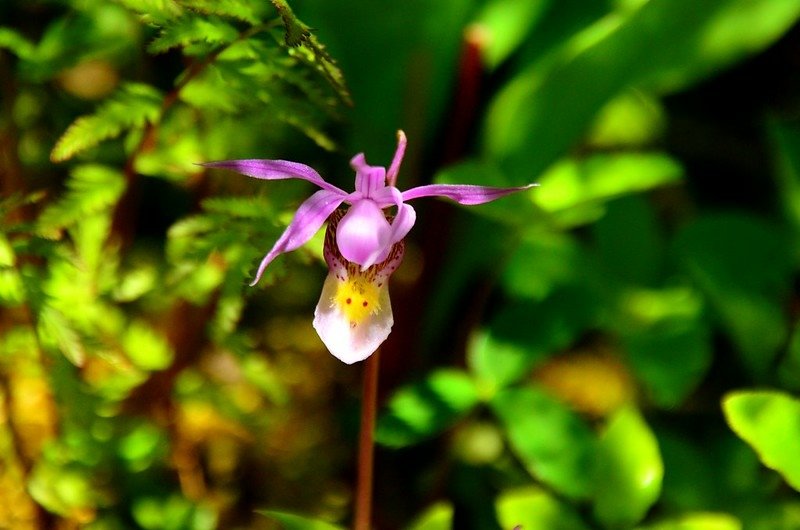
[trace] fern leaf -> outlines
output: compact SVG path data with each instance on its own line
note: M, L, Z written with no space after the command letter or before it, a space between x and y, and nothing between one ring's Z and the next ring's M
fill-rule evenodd
M259 23L262 20L259 14L261 2L250 0L179 0L184 7L193 11L207 15L211 15L224 16L240 20L254 25Z
M311 32L309 27L299 19L295 15L285 0L271 0L271 2L278 11L284 25L285 33L285 41L288 47L295 49L293 55L304 59L321 73L334 89L342 101L348 105L352 105L352 100L343 74L333 58L329 54L324 46Z
M94 114L78 118L65 132L57 142L51 153L51 161L58 162L66 160L85 150L95 146L101 142L118 136L128 129L144 126L145 123L154 121L158 116L162 103L162 95L154 88L146 84L131 83L125 85L101 105Z
M36 49L35 45L29 41L19 33L7 27L0 27L0 49L7 49L19 57L24 59L28 59L34 56Z
M155 54L162 53L176 47L184 47L199 42L220 45L230 43L238 37L239 33L233 26L216 17L206 18L191 16L184 16L163 27L160 33L148 46L148 52Z
M160 26L164 25L183 14L181 7L173 0L114 0L119 4L140 16L143 22Z
M86 360L86 350L78 333L73 327L65 316L58 310L50 306L45 306L39 314L38 327L39 336L45 345L56 348L61 351L68 360L73 364L80 367Z
M37 232L44 237L55 238L60 230L70 226L89 215L102 212L114 205L124 191L125 183L124 177L116 170L100 165L83 165L73 169L70 178L67 182L67 191L59 200L45 209L37 220Z
M299 47L311 33L309 27L297 18L290 6L285 0L270 0L278 12L283 22L285 30L285 41L288 47Z
M318 40L315 35L311 34L304 42L303 47L291 49L290 54L303 60L309 64L314 68L325 78L341 100L348 105L352 106L352 100L343 73L336 62L329 54L324 46Z

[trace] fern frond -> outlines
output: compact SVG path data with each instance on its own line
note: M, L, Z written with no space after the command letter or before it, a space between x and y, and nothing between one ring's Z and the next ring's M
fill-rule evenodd
M353 102L343 73L336 62L330 55L323 44L312 34L305 41L303 47L290 50L291 53L304 59L312 65L329 83L341 100L346 104L352 106ZM306 52L310 50L310 56Z
M65 316L58 310L46 304L39 314L38 327L38 333L43 343L48 346L58 348L71 363L77 366L81 366L87 357L86 350L79 334Z
M285 31L285 41L287 46L294 47L300 46L311 33L310 28L299 19L285 0L270 0L273 5L278 12L284 25Z
M227 44L236 40L239 34L236 28L217 17L206 18L188 15L175 20L164 26L159 34L148 46L148 52L154 54L162 53L176 47L184 47L197 43L205 43L219 45Z
M116 170L102 165L83 165L73 169L70 178L67 182L67 191L59 200L45 209L39 217L37 223L37 232L42 236L52 238L57 237L59 230L70 226L89 215L99 213L113 206L124 191L125 183L124 177Z
M258 218L272 219L275 215L274 209L266 202L257 198L250 197L228 196L218 196L205 199L202 202L203 209L211 213L216 213L225 215L230 217L249 218L247 219Z
M176 18L180 17L183 13L183 9L173 0L114 0L119 4L141 17L142 21L146 23L161 26Z
M264 10L260 8L262 2L251 0L180 0L180 4L193 11L207 15L213 15L229 17L243 21L254 25L259 23L261 20L260 12Z
M34 44L17 32L10 28L4 27L0 27L0 49L7 49L19 57L25 59L31 58L35 53L36 48Z
M352 105L352 100L342 72L323 44L312 33L309 27L298 18L285 0L270 0L278 12L284 24L285 34L284 38L286 45L295 50L293 55L304 59L322 74L330 84L342 101L348 105Z
M80 152L95 146L101 142L118 136L128 129L139 127L156 119L159 113L163 99L161 93L149 85L137 83L130 83L125 85L101 105L94 114L78 118L65 132L57 142L50 157L53 162L59 162L71 158Z

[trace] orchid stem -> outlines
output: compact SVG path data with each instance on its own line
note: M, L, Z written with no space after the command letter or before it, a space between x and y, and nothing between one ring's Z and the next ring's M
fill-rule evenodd
M358 454L356 494L353 530L371 530L374 450L374 440L373 436L375 428L379 366L379 357L380 349L365 360L362 396L362 402Z

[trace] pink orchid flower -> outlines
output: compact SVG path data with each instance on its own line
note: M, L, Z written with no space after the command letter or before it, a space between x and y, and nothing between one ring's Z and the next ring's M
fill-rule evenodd
M259 281L266 267L280 254L297 249L311 239L327 219L328 223L323 253L329 269L315 313L313 325L325 345L334 356L348 364L363 360L372 354L387 338L393 325L393 317L388 290L388 279L401 263L404 250L403 239L414 225L416 218L415 210L405 202L418 198L433 196L445 197L464 205L483 204L536 185L504 188L469 185L422 185L401 192L395 185L406 146L406 135L399 130L397 148L388 171L383 167L368 165L362 152L352 158L351 165L356 172L354 192L348 193L327 182L311 167L291 161L250 159L211 162L202 164L207 167L230 169L258 179L275 180L295 178L308 181L322 188L300 205L290 224L261 262L251 286ZM387 216L384 209L396 207L394 217ZM343 203L350 205L346 211L336 209Z

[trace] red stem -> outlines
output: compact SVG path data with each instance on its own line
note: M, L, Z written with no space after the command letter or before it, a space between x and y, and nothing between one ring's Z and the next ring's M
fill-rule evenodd
M374 435L376 415L379 366L379 357L380 349L365 360L362 396L362 403L358 455L357 481L353 530L371 530L374 447Z

